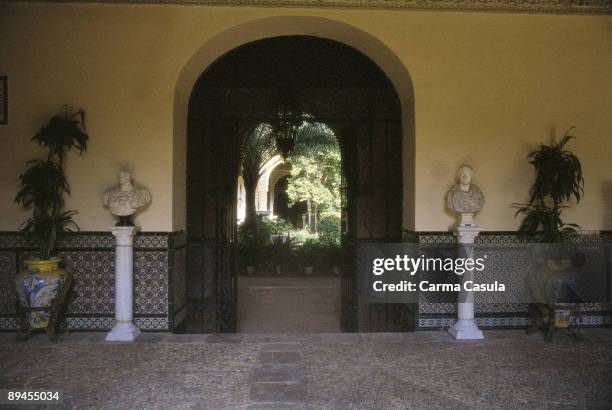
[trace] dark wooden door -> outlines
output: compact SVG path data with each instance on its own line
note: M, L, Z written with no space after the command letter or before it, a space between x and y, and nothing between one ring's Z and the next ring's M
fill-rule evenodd
M239 150L238 126L233 121L190 121L190 136L188 148L188 210L187 214L188 288L189 301L187 323L187 330L191 332L236 332L237 300L236 226L237 178L238 174Z
M352 332L358 331L377 332L409 331L414 328L414 306L403 304L373 304L365 303L360 300L359 261L359 245L364 242L399 242L402 238L402 213L403 209L402 172L402 142L401 123L397 121L367 121L348 126L343 130L341 139L343 172L342 177L342 242L344 258L344 265L342 275L342 285L341 306L343 331Z
M343 264L341 271L341 327L343 332L355 332L359 331L358 318L358 307L357 262L357 248L358 244L357 237L356 199L352 188L357 185L358 177L357 146L354 142L356 135L356 128L347 125L339 134L342 159L341 188L341 241Z
M217 192L217 235L217 247L218 251L216 275L216 307L217 329L221 332L237 332L237 279L236 224L237 184L240 157L239 153L240 139L238 133L240 128L230 123L220 127L218 144L219 150L216 155L218 167L215 177L219 182L219 188Z

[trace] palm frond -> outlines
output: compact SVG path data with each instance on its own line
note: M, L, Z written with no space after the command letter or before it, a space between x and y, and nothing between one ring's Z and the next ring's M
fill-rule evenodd
M56 251L58 242L68 233L80 229L73 218L77 212L73 210L63 211L65 195L70 195L70 188L65 175L63 165L64 158L68 151L76 147L81 153L85 151L89 137L82 129L85 119L85 115L83 111L72 113L64 105L62 115L52 117L48 124L31 139L48 149L47 159L36 159L27 162L28 168L19 178L20 186L14 200L18 204L24 208L33 210L31 216L19 226L21 233L37 240L39 244L39 256L43 259L48 259Z
M530 192L530 203L538 200L542 200L548 196L557 204L563 201L569 201L573 195L578 203L583 195L584 180L582 174L581 164L577 157L571 152L563 149L570 140L576 138L568 134L572 128L569 128L559 142L548 145L540 144L537 150L529 154L529 163L533 165L536 171L536 180L533 185Z
M241 173L244 179L258 178L261 167L277 153L275 142L271 136L272 132L272 127L268 124L263 123L256 126L251 133L248 134L242 146L241 153Z
M40 145L48 148L50 156L56 156L62 162L67 152L73 148L78 149L81 154L86 150L89 137L82 129L84 126L85 113L81 110L73 113L68 110L67 106L64 106L64 113L60 116L53 116L47 125L42 128L38 133L33 136L32 140L36 142Z
M580 160L572 152L565 149L566 145L575 137L569 134L573 127L566 131L558 143L553 141L550 145L540 144L537 150L532 152L528 155L529 163L536 169L536 178L530 190L529 204L512 204L516 210L515 217L520 215L524 216L519 229L520 236L527 236L541 242L562 242L577 234L578 225L564 223L561 217L562 211L569 207L563 203L575 198L579 203L584 193L584 182Z
M338 144L337 140L332 130L326 124L318 122L304 122L298 130L296 137L295 145L289 156L306 156L313 151L319 150L323 148L337 148Z
M36 159L28 162L30 166L19 178L20 182L20 188L15 198L15 202L27 209L32 208L35 216L41 214L46 214L52 211L61 209L63 205L63 198L64 194L70 194L70 189L61 165L53 161Z

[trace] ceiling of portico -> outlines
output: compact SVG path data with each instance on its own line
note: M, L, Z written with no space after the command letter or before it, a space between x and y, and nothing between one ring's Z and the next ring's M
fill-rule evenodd
M73 3L106 3L129 4L195 4L243 6L310 7L378 8L389 9L441 10L476 11L488 11L532 13L579 14L612 14L612 0L473 0L24 0L28 2Z
M328 40L306 36L291 36L261 40L238 48L225 55L204 72L191 97L192 104L201 113L200 120L213 119L217 120L232 119L265 121L276 115L279 98L294 94L293 98L299 101L301 111L313 115L319 122L350 120L399 120L400 102L392 84L379 67L362 54L345 45Z

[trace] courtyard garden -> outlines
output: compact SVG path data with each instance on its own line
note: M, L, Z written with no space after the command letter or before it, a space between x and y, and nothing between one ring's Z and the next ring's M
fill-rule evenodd
M304 210L292 223L278 216L258 215L254 209L254 195L247 195L247 207L246 218L238 229L239 264L241 273L264 275L338 274L341 266L341 197L340 193L341 175L341 158L339 146L331 129L323 124L305 121L295 132L295 142L291 150L283 153L270 133L270 128L264 124L257 127L246 139L242 159L242 174L248 191L260 175L263 164L275 155L282 155L284 163L291 167L284 193L289 208Z
M307 229L299 229L281 219L273 221L265 217L258 217L254 226L240 225L238 235L240 272L248 274L269 275L326 274L338 274L341 266L340 221L339 216L332 214L321 216L318 226L318 230L315 234Z

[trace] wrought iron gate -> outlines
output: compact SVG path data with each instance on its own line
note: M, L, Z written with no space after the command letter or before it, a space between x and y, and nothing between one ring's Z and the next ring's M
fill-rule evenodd
M188 157L188 229L187 233L188 265L188 306L187 331L207 333L214 332L235 332L237 320L237 277L236 254L236 188L239 158L238 149L240 142L236 136L241 128L236 122L200 121L196 119L189 122L190 134ZM218 137L214 144L207 144L213 135Z
M404 307L364 305L360 303L357 264L359 240L402 240L402 142L400 101L391 82L374 63L358 51L337 42L308 36L292 36L261 40L236 49L221 58L205 71L194 88L189 106L187 227L188 245L188 288L191 292L191 306L198 308L203 321L194 331L209 332L231 332L236 330L237 302L237 283L235 238L236 226L236 188L239 165L240 144L245 134L244 124L264 122L275 109L274 100L289 86L297 85L300 91L301 107L318 121L332 126L340 140L342 155L342 243L344 264L341 281L342 327L344 331L398 330L402 328Z

